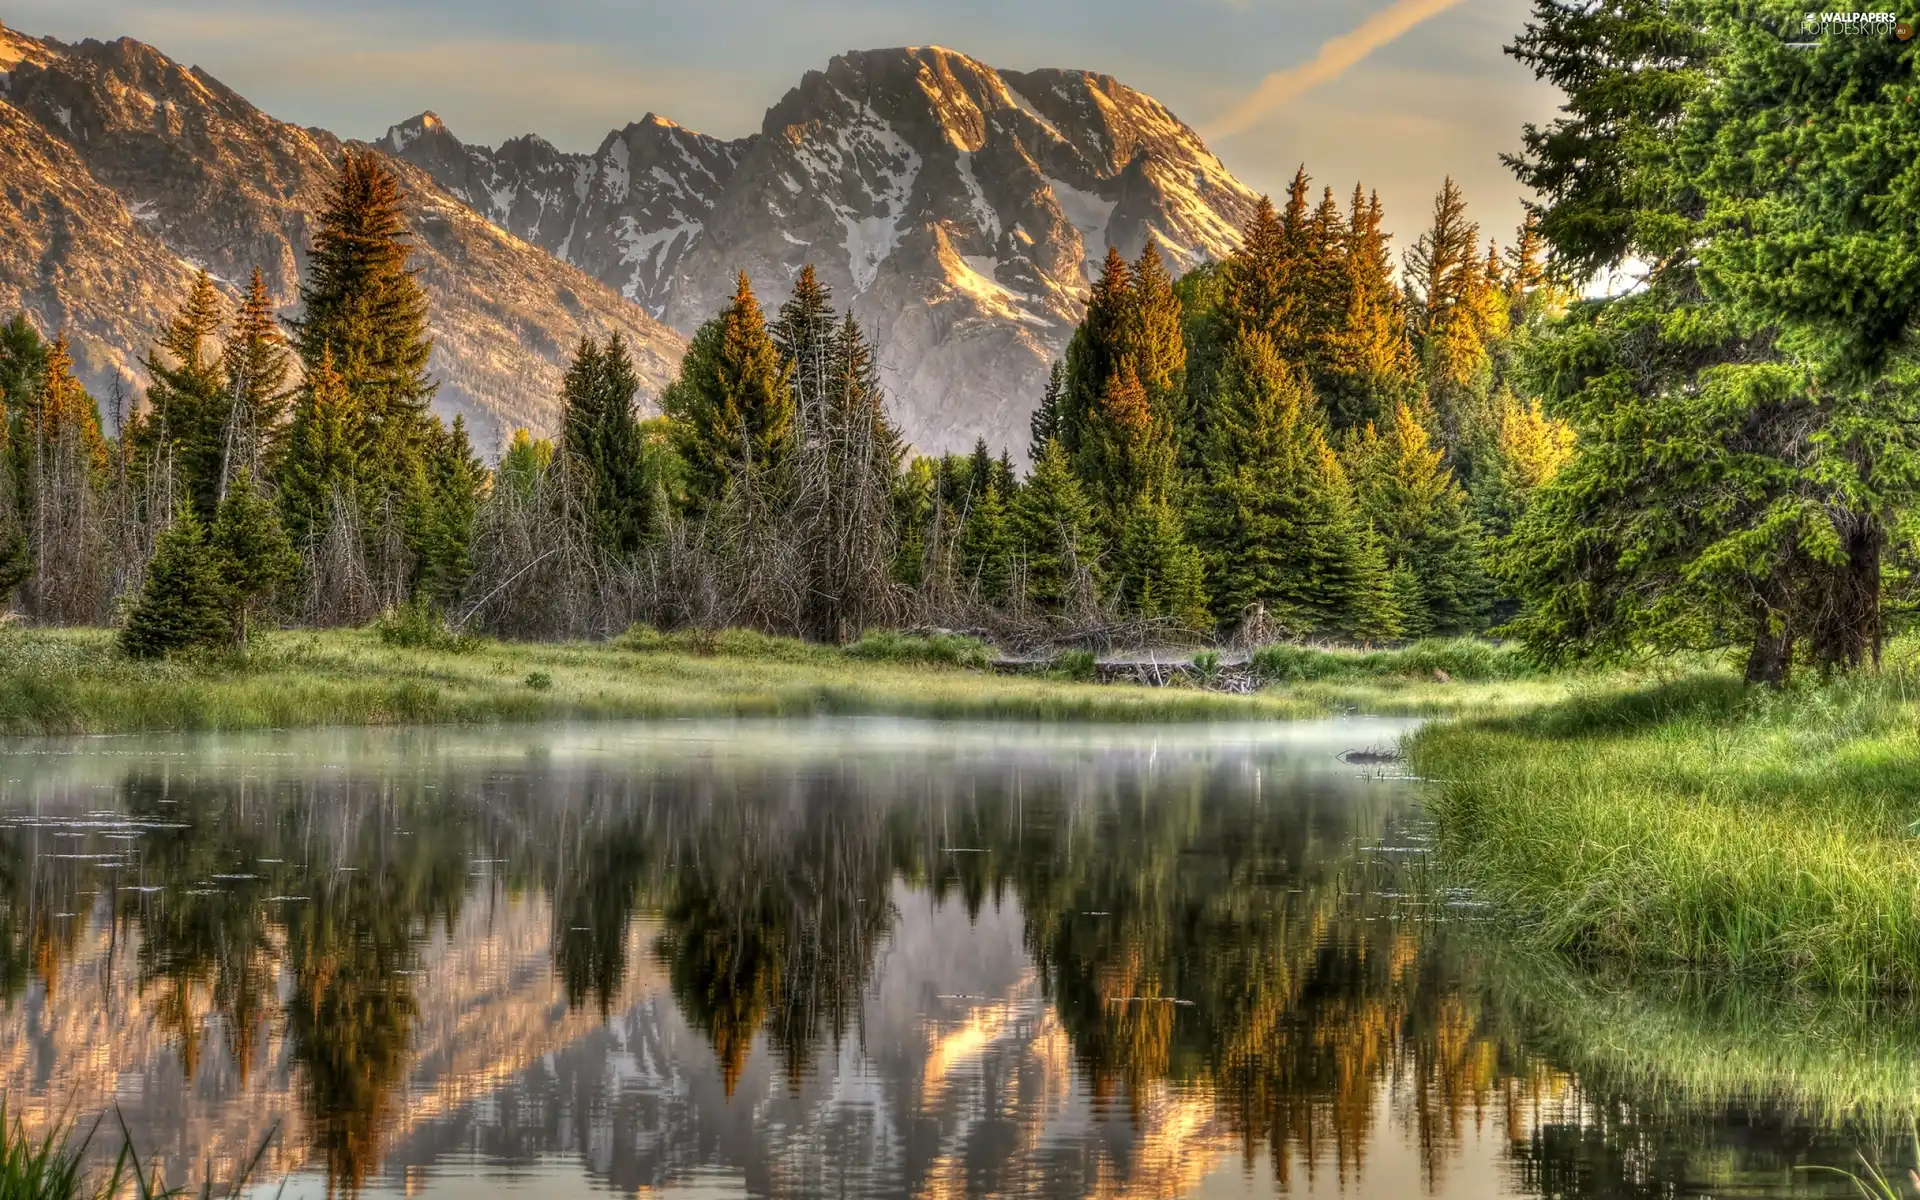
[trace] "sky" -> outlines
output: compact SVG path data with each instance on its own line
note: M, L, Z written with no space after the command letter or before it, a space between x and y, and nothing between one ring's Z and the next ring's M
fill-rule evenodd
M131 36L202 68L278 118L368 140L422 110L433 109L462 140L492 144L531 131L568 150L592 150L606 133L652 111L713 135L733 137L759 130L763 113L808 71L846 50L910 44L941 44L1000 68L1066 67L1099 70L1155 97L1203 134L1231 171L1254 189L1281 194L1299 166L1344 197L1358 181L1380 192L1400 248L1424 226L1434 193L1448 174L1458 180L1486 233L1506 243L1520 217L1520 191L1498 156L1517 147L1522 124L1552 119L1557 96L1501 51L1527 18L1528 0L742 0L0 0L0 21L29 33L69 40Z

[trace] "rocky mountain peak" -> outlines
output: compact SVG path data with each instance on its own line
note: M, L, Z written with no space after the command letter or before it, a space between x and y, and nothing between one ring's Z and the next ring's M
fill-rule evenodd
M882 368L909 436L924 450L963 449L977 436L1018 449L1050 359L1060 354L1082 310L1087 284L1112 244L1131 257L1153 236L1176 272L1230 251L1255 202L1192 130L1154 99L1096 71L1002 71L951 48L929 45L848 51L811 70L767 111L758 134L735 142L706 137L653 114L608 135L592 155L526 155L510 142L496 150L417 139L396 150L504 228L574 263L687 333L726 302L737 270L745 269L771 305L807 263L879 338Z
M301 129L269 117L209 75L132 39L24 48L11 31L2 42L10 59L0 121L0 313L25 307L44 330L71 334L90 387L140 380L139 362L174 309L194 269L205 269L232 292L258 268L283 308L293 311L310 228L346 144L325 131ZM481 218L411 162L396 160L415 235L415 260L429 295L441 409L466 415L483 450L516 424L550 431L557 413L561 363L581 334L620 330L634 346L642 378L656 389L673 370L684 342L597 282ZM430 112L394 128L376 147L394 154L399 143L418 153L459 144Z

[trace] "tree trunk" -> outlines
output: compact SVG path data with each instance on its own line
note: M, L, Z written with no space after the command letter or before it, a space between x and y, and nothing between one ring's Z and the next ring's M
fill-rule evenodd
M1795 637L1785 615L1791 610L1786 602L1786 590L1777 578L1766 581L1753 602L1754 635L1745 673L1745 680L1750 685L1762 684L1775 689L1784 687L1790 674Z

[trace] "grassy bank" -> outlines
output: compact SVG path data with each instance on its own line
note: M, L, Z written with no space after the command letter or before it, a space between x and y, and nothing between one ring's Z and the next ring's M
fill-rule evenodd
M1436 781L1431 801L1447 862L1541 946L1642 964L1683 964L1841 990L1920 992L1920 694L1920 673L1910 659L1884 673L1776 694L1752 691L1724 674L1702 674L1654 686L1587 690L1534 710L1428 727L1411 741L1415 769Z
M588 718L865 715L1041 720L1158 721L1290 719L1350 712L1421 715L1511 710L1565 696L1565 681L1508 678L1440 684L1422 664L1372 657L1363 670L1322 671L1309 680L1276 684L1248 697L1189 687L1101 686L1060 678L999 676L984 669L988 653L968 639L876 635L846 647L824 647L737 631L705 636L635 633L606 644L537 644L382 637L377 630L293 631L259 635L247 655L136 663L117 653L108 630L0 630L0 733L17 735L179 730L232 730L360 724L463 723Z

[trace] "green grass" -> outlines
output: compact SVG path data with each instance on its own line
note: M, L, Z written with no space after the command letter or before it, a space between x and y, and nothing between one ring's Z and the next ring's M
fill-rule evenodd
M1920 1036L1920 1006L1914 997L1868 998L1774 986L1740 986L1713 972L1593 970L1477 932L1470 955L1475 983L1488 1003L1483 1010L1507 1039L1580 1079L1591 1094L1632 1096L1635 1102L1680 1115L1737 1108L1764 1108L1788 1096L1801 1116L1827 1128L1846 1128L1878 1138L1900 1138L1920 1115L1920 1060L1912 1051Z
M736 631L701 637L638 630L608 644L520 644L481 640L458 647L407 645L375 630L261 634L248 655L148 663L128 660L115 651L110 632L101 630L0 630L0 733L57 734L174 730L231 730L365 724L501 722L546 719L886 714L900 716L1118 721L1258 720L1320 716L1337 710L1353 694L1228 696L1195 689L1106 686L997 675L955 664L978 661L977 643L888 635L837 649Z
M1726 674L1700 673L1661 683L1574 687L1559 703L1424 728L1409 743L1416 770L1435 781L1429 806L1438 818L1444 861L1540 946L1640 965L1681 965L1849 992L1920 992L1920 709L1920 670L1909 660L1892 663L1882 675L1803 685L1780 695L1748 689Z
M1494 643L1471 638L1422 640L1398 650L1362 650L1281 643L1262 647L1251 656L1251 668L1262 678L1275 683L1435 680L1438 671L1457 681L1506 681L1539 677L1541 673L1528 662L1517 645Z
M270 1130L235 1180L217 1194L210 1174L199 1187L166 1184L153 1164L143 1162L117 1109L114 1114L122 1137L121 1149L107 1169L90 1171L84 1166L87 1153L105 1121L104 1113L82 1134L64 1123L37 1138L29 1134L21 1120L8 1121L4 1096L0 1098L0 1200L118 1200L130 1196L134 1200L211 1200L216 1194L226 1200L238 1197L259 1165L278 1129Z

